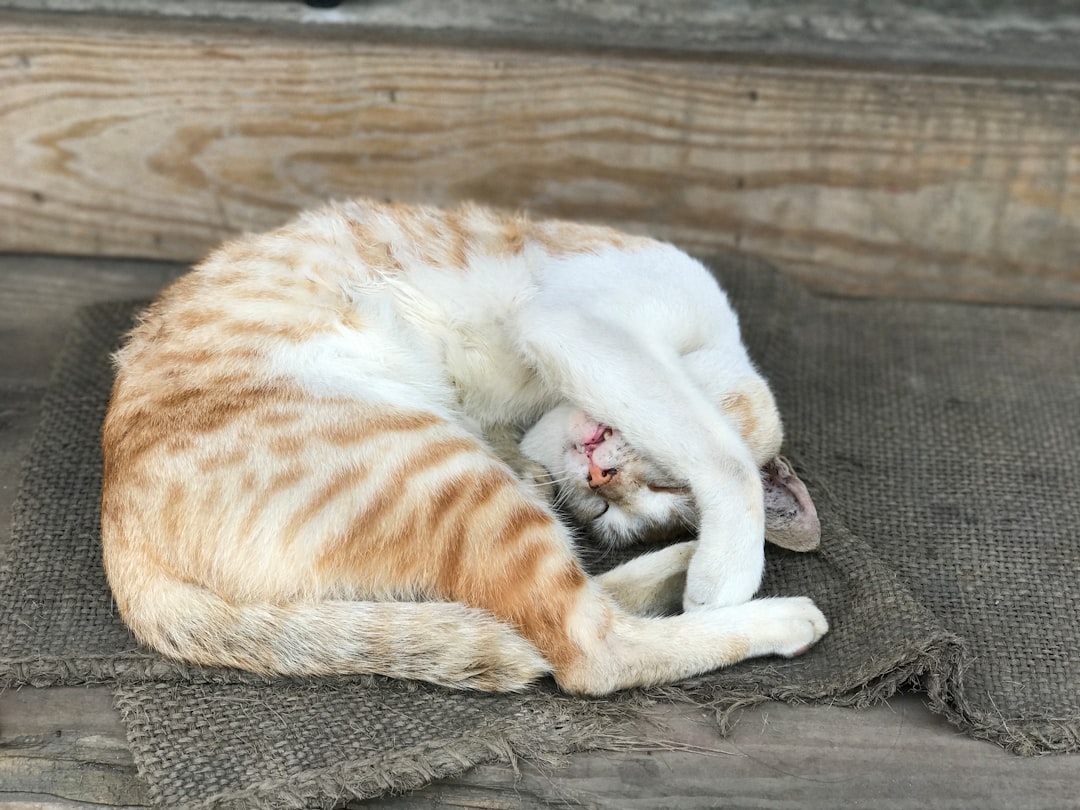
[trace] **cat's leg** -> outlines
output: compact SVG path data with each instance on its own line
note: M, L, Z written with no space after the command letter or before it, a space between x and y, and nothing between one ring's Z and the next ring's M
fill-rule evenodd
M599 695L625 688L670 683L735 664L748 658L772 655L791 657L802 654L828 631L827 621L810 599L801 597L760 599L741 604L666 617L647 617L630 615L613 602L596 594L582 593L568 624L568 636L580 653L563 659L554 666L554 674L561 687L571 692Z
M633 617L622 622L623 629L614 631L627 640L622 655L616 655L611 664L627 666L625 655L629 654L637 664L637 677L649 684L650 669L660 676L654 683L675 681L690 676L689 670L705 672L750 658L773 655L791 657L802 654L828 631L827 620L808 597L786 597L753 600L739 605L707 609L677 616L658 618ZM598 674L612 678L617 684L621 676L610 666L603 666ZM699 661L707 665L699 669Z
M624 609L631 613L642 616L671 614L680 611L685 590L687 569L697 547L697 540L674 544L639 556L596 577L596 582Z
M482 500L482 510L455 518L450 545L428 536L429 555L444 561L437 570L422 564L413 576L433 576L427 587L439 597L480 608L513 627L544 656L561 688L577 693L599 695L625 688L668 683L727 666L754 656L800 654L827 632L827 621L808 598L765 599L674 616L654 617L631 615L608 590L623 593L639 585L649 597L659 600L677 596L671 586L692 547L685 544L649 556L653 559L616 570L605 580L588 579L575 558L567 529L549 512L539 508L532 492L506 482Z
M690 484L699 512L699 546L688 571L684 607L688 610L746 602L756 593L764 570L764 504L762 484L756 459L736 427L688 372L670 337L654 324L647 330L630 330L621 320L604 311L552 306L541 300L532 302L519 321L526 358L560 394L601 421L618 427L637 450Z

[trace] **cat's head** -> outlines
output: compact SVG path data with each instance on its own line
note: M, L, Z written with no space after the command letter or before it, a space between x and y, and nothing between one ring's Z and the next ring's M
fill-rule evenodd
M523 437L519 448L526 457L542 467L555 487L557 503L599 540L615 547L637 542L671 539L695 529L697 518L695 503L688 482L677 480L635 451L617 429L600 423L572 405L562 404L547 412ZM818 518L809 494L786 460L777 456L761 469L766 517L766 539L799 552L816 548L820 537Z
M668 539L691 530L697 521L692 494L686 482L674 480L656 465L646 460L633 450L618 430L601 424L573 406L564 403L549 411L526 433L521 442L521 453L545 469L555 485L557 503L599 540L612 545L623 545L644 540Z

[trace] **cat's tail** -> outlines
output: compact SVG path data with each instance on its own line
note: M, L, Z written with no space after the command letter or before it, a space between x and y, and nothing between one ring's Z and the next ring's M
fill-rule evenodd
M122 616L140 640L168 657L203 665L231 667L267 675L295 676L349 674L378 674L396 678L422 680L457 688L502 692L519 690L552 669L535 647L489 613L457 603L415 602L306 601L281 604L230 603L204 588L163 576L156 583L142 582L134 600L118 599Z

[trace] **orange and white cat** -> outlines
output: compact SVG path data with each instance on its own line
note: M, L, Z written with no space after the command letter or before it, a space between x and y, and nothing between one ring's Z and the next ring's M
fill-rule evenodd
M376 673L475 689L513 690L548 672L568 691L591 694L676 680L759 655L800 653L826 633L828 623L809 598L752 599L762 576L766 511L761 469L775 463L783 432L774 400L741 344L736 317L709 272L674 246L600 227L529 220L467 205L447 211L356 200L307 214L279 230L229 243L167 289L146 313L116 358L117 376L103 431L102 539L105 568L121 615L140 640L169 657L272 674ZM596 578L587 577L574 553L572 534L537 488L497 454L490 435L520 434L552 411L592 423L594 434L583 437L584 477L601 490L621 474L599 451L608 425L656 472L651 494L691 503L677 514L698 527L699 540L654 551ZM543 429L521 444L524 453L542 441ZM675 601L685 611L658 617Z

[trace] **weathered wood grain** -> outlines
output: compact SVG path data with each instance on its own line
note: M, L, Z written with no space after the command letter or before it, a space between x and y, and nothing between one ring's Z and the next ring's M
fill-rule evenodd
M772 0L768 2L679 0L645 3L636 0L560 0L556 3L525 0L396 0L389 2L347 0L331 10L311 8L299 0L0 0L0 8L77 13L98 13L166 19L215 20L307 26L333 36L446 44L595 49L716 56L742 55L756 58L896 65L906 64L1056 71L1080 69L1080 7L1058 0L895 0L887 3L868 3L863 0Z
M763 256L823 289L844 293L1080 304L1080 82L741 64L718 61L372 44L243 26L121 24L81 17L79 27L56 24L65 17L0 13L0 142L8 146L0 189L0 249L191 260L236 231L269 227L324 199L358 194L445 203L465 197L545 215L603 220L677 241L693 251L733 246Z
M50 690L25 689L0 693L0 807L10 810L14 807L71 809L85 807L141 808L151 806L146 788L139 778L126 742L123 727L112 705L109 689L99 687L91 689L69 688Z

